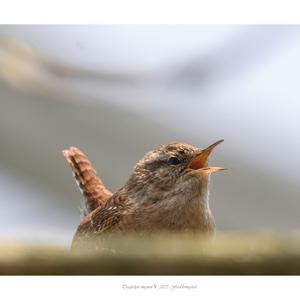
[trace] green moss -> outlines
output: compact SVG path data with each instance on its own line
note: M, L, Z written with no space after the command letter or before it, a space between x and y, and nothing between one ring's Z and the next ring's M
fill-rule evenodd
M234 274L267 274L273 275L281 274L300 275L300 235L296 233L281 235L269 233L249 234L218 234L217 238L208 240L200 236L178 235L170 235L150 236L144 239L133 236L123 237L116 237L104 245L102 250L95 253L84 251L80 253L70 253L69 250L56 247L41 247L17 244L0 244L0 274L31 275L79 275L83 274L98 275L124 275L128 274L143 275L149 274L156 275L212 275L217 274L221 275Z

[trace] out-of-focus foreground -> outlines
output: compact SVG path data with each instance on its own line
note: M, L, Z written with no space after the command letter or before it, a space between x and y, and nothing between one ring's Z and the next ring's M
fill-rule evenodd
M0 246L0 274L13 275L148 275L285 275L300 275L300 243L299 234L291 234L287 236L273 235L269 233L255 235L251 234L219 235L216 240L206 240L200 237L184 235L147 237L147 239L140 239L136 237L119 237L113 240L95 255L82 253L72 254L63 249L42 247L26 247L15 244Z
M204 147L223 137L226 142L217 149L212 158L212 164L228 168L228 172L212 176L210 204L219 230L255 230L260 229L287 230L300 228L299 173L300 133L300 85L300 26L0 26L0 200L0 239L60 244L67 247L79 222L79 204L81 196L73 180L69 167L60 152L72 145L80 147L90 158L107 187L113 191L124 184L136 162L148 151L159 145L176 140Z

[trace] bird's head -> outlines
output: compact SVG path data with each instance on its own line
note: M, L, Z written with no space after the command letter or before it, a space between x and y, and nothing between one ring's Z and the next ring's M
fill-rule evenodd
M210 174L219 171L224 170L224 168L208 166L208 159L215 147L224 140L220 140L204 149L198 148L191 145L180 143L174 143L163 145L147 153L135 166L133 172L126 185L130 193L137 198L156 202L165 199L169 199L177 196L187 199L195 197L208 190L207 189Z

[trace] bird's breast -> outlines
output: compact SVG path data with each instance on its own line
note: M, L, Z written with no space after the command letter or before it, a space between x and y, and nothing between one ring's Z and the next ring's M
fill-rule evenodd
M213 233L215 230L215 222L207 201L202 199L195 198L188 201L185 199L169 199L163 202L159 203L144 205L142 207L138 207L122 220L121 227L127 227L139 231L155 231L159 230L180 231L197 231L205 233Z

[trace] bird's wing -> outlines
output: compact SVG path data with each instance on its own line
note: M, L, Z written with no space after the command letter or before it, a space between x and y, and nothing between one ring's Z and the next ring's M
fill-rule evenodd
M118 193L116 193L103 205L99 207L85 217L81 222L74 236L72 244L72 249L76 248L87 241L97 238L100 234L111 232L118 228L121 221L128 212L131 206L127 198L123 196Z
M87 158L85 154L76 147L72 147L68 150L64 150L63 153L71 167L76 181L83 194L85 200L82 206L82 212L84 217L101 205L102 205L113 195L110 191L106 189L100 178L96 174L96 172L91 163Z

